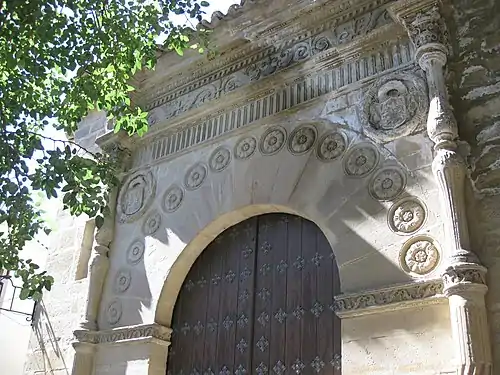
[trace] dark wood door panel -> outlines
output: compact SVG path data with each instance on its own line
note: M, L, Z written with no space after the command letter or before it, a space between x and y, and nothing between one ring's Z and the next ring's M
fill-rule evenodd
M172 343L168 360L168 374L174 375L321 374L339 374L340 336L340 322L331 309L333 297L340 289L337 266L331 249L325 237L315 224L299 217L283 214L269 214L249 219L227 230L208 246L190 270L181 290L174 310Z

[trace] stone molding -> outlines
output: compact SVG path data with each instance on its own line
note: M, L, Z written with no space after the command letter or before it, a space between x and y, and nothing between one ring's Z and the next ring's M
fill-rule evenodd
M380 8L391 1L389 0L349 0L347 1L328 1L314 6L310 9L300 11L288 20L280 22L278 26L274 25L271 29L246 32L247 38L253 40L250 44L230 52L225 56L221 56L211 61L204 60L179 74L175 72L174 76L179 77L176 81L167 83L163 85L155 85L155 91L141 93L137 100L149 109L173 100L188 93L236 72L245 67L270 57L282 50L286 50L299 41L309 37L333 30L343 23L351 21L358 16ZM249 33L254 35L248 38ZM240 31L232 29L235 33Z
M404 308L413 308L431 304L443 303L447 300L443 293L443 282L439 279L422 282L405 284L401 284L385 288L357 293L340 295L335 297L334 310L340 318L348 318L383 312L398 310Z
M157 324L148 324L144 325L132 326L100 331L80 330L74 330L74 337L78 343L99 344L123 344L147 340L156 342L166 346L170 345L170 339L172 330L170 328Z
M385 73L389 73L395 70L403 70L413 67L413 50L408 40L388 43L381 49L380 44L376 50L361 57L356 53L350 56L343 56L343 63L320 71L278 86L274 86L251 97L246 97L244 101L222 109L215 109L213 113L206 116L202 121L179 125L156 134L152 133L153 139L149 139L138 146L133 165L134 169L163 159L197 145L240 129L267 117L280 113L329 93L350 87L357 83L368 81Z

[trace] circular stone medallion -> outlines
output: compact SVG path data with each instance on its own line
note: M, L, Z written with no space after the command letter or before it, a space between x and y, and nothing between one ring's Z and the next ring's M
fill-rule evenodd
M347 139L342 133L338 132L331 132L326 134L321 137L318 143L317 150L317 155L320 160L325 161L331 161L339 158L345 151L347 147Z
M373 145L369 144L362 144L354 147L348 151L344 159L344 170L347 175L353 177L364 177L371 173L377 167L379 160L379 154L377 149Z
M114 288L116 293L122 293L126 291L129 287L131 282L131 272L129 269L123 268L116 273Z
M205 165L198 163L188 169L184 181L186 189L190 190L194 190L200 187L204 181L207 175L207 169Z
M234 150L235 158L241 160L250 158L254 153L256 149L257 141L254 137L249 136L244 138L240 139L237 143Z
M122 304L120 300L116 299L109 303L109 304L106 311L106 315L108 322L110 325L114 325L118 323L121 318L122 314Z
M281 127L272 127L263 134L261 138L259 147L262 154L265 155L272 155L278 153L283 147L285 143L286 139L286 131Z
M406 185L406 177L403 171L397 167L385 167L376 172L370 183L369 191L372 197L380 201L388 201L392 200L402 193Z
M148 216L145 221L143 225L143 231L145 235L151 235L155 233L159 228L161 223L161 217L160 213L156 212L154 212Z
M405 243L402 248L400 254L400 264L402 269L409 274L415 276L420 276L425 275L433 271L439 263L440 257L439 247L435 240L427 236L416 236Z
M156 188L156 183L152 173L148 172L146 173L139 173L134 175L127 179L120 190L120 194L118 199L117 212L120 222L133 222L142 216L154 199Z
M175 212L181 205L183 201L184 196L184 192L181 187L176 185L172 185L172 186L168 188L164 194L163 199L163 207L166 213L170 213Z
M227 148L223 147L218 147L211 155L209 161L209 165L211 170L215 172L220 172L224 170L229 164L231 160L231 153Z
M143 256L144 255L145 247L144 243L140 240L137 240L128 248L127 253L127 262L132 265L139 263Z
M426 210L424 204L420 202L417 198L409 197L401 200L396 203L389 209L388 216L388 223L391 230L398 234L406 235L418 231L423 225L426 218Z
M302 126L293 130L290 136L288 146L291 153L296 155L300 155L305 153L309 151L313 146L316 140L317 135L316 129L312 126Z

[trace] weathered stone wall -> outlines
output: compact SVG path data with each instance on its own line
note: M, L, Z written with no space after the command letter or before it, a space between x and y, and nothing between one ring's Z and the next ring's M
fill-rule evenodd
M448 67L450 92L458 123L461 138L469 143L471 149L470 160L470 176L473 188L468 197L469 218L473 247L489 270L488 283L489 291L487 297L493 349L494 365L497 373L500 366L500 285L498 281L500 274L500 54L500 2L495 0L453 0L447 10L448 23L450 27L450 38L454 53Z
M57 216L58 227L50 234L46 264L44 268L55 279L53 289L44 295L43 301L39 306L35 315L35 323L33 327L25 364L25 373L32 375L52 374L56 375L71 374L74 352L70 342L74 341L73 332L81 321L85 307L88 284L88 276L87 271L94 235L94 228L93 221L83 216L78 218L71 217L68 213L61 210ZM80 123L79 129L75 135L75 141L90 150L97 150L95 142L96 138L104 133L106 128L105 116L100 113L92 113Z

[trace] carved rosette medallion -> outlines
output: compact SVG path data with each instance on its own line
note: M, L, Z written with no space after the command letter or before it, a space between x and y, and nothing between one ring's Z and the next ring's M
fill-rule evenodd
M392 200L402 193L406 185L406 177L403 171L397 167L385 167L376 172L370 183L369 190L371 196L375 199L381 201L388 201Z
M121 223L135 221L143 215L154 199L156 188L156 183L152 173L151 172L145 173L141 172L130 177L124 184L119 194L117 209L117 215Z
M424 204L414 197L409 197L401 200L396 203L389 209L388 216L388 222L390 227L395 233L405 235L415 232L423 226L426 218L426 210Z
M211 155L209 159L209 165L211 170L215 172L220 172L227 168L231 160L231 155L230 150L226 148L221 146L214 151Z
M198 163L188 169L185 177L184 182L186 189L190 190L194 190L200 187L206 178L207 174L207 168L203 163Z
M400 252L400 264L402 269L409 274L413 276L420 276L428 274L434 270L439 265L440 255L439 247L436 241L430 237L426 236L416 236L405 243Z
M278 127L273 127L269 129L262 135L259 146L260 151L264 155L272 155L278 153L283 147L285 143L287 135L286 136L286 131L284 128L277 126Z
M358 116L366 135L375 140L390 141L403 136L408 135L418 130L424 126L428 107L428 102L427 85L422 75L415 73L396 73L385 76L378 80L368 89L363 98L358 109Z
M347 153L344 159L344 170L345 174L351 177L364 177L368 175L375 170L378 164L380 156L378 151L373 145L369 144L361 144L363 145L358 145L350 149Z
M255 152L257 144L257 141L254 137L250 136L249 137L245 137L239 140L236 145L234 149L235 158L238 159L242 160L250 158Z
M131 283L131 273L130 269L124 268L123 268L119 270L118 271L115 278L114 287L116 293L122 293L126 291L129 287Z
M159 228L161 224L161 216L159 212L152 212L146 219L143 225L143 231L145 235L151 235L155 233Z
M168 188L164 194L163 199L163 207L166 213L170 213L175 212L181 205L183 201L184 196L184 192L181 187L176 185L172 185L172 186Z
M127 252L127 263L131 265L135 265L139 263L142 258L144 254L145 248L144 242L140 240L136 240L128 249Z
M110 325L116 325L119 321L121 318L123 310L122 309L122 304L120 300L118 299L114 299L116 300L111 301L108 306L106 310L106 314L107 320Z
M289 138L288 146L291 153L296 155L300 155L308 152L313 146L316 140L317 136L316 129L312 126L302 126L293 130Z
M321 137L318 143L317 150L317 157L322 161L332 161L338 159L345 151L347 147L347 139L342 133L338 132L331 132L326 134Z

